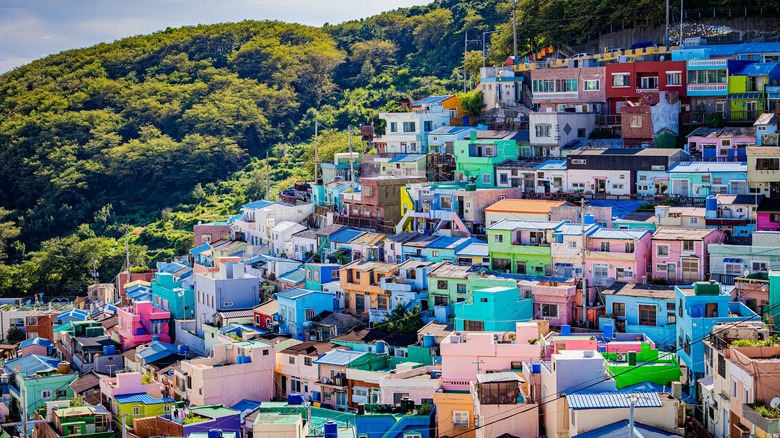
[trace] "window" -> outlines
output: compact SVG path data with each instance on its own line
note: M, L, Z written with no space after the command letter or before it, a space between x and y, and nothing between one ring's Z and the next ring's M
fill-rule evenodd
M448 304L448 298L449 297L445 296L434 295L434 305L437 306L444 306Z
M464 294L466 293L466 284L458 284L457 287L457 293Z
M610 242L601 242L600 245L600 250L603 252L609 252L610 250Z
M495 156L495 151L493 147L491 146L486 146L484 156L488 157L492 157Z
M132 411L133 415L140 415L140 407L136 406L133 406Z
M269 351L270 350L266 349L264 350L263 351L263 356L267 356L269 355Z
M583 91L599 91L600 87L600 81L598 80L583 80Z
M434 250L433 252L432 250L432 257L438 257L439 255L439 251Z
M484 297L482 297L481 299L480 297L480 302L486 303L488 302L488 298Z
M551 137L551 125L549 124L538 124L536 125L535 126L535 131L536 137Z
M412 132L416 132L416 126L415 122L403 122L403 132L407 132L405 133Z
M551 318L558 318L558 305L550 304L540 304L540 312L542 317Z
M672 71L666 73L666 85L669 86L681 86L682 84L682 72L680 71Z
M491 175L486 173L482 175L482 182L485 184L490 184L491 180Z
M467 331L484 331L484 322L480 321L464 320L464 330Z
M639 325L652 326L656 326L656 307L648 305L639 305Z
M424 131L429 132L433 130L433 122L431 121L425 121L423 122L424 126Z
M42 390L41 393L41 398L44 399L48 399L52 398L52 391L50 390Z
M555 92L555 80L533 80L532 84L533 92Z
M641 128L642 126L642 115L630 115L629 121L630 123L630 127L633 128Z
M391 122L390 125L390 132L398 132L397 126L397 122Z
M577 242L575 241L569 241L568 243L568 247L571 248L576 248L577 246Z
M635 243L633 242L628 242L626 243L625 244L625 253L634 253L635 249Z
M495 234L494 237L494 242L497 243L503 243L503 235L501 234Z
M505 173L500 173L499 176L499 180L500 184L508 184L508 175Z
M469 429L469 411L453 411L452 413L453 429Z
M586 129L582 128L579 128L578 131L578 135L577 133L578 138L585 138L587 134L586 133Z
M630 74L625 73L612 74L612 87L630 87Z
M695 242L690 240L686 240L684 241L683 242L683 251L694 251L695 246Z
M625 317L625 303L612 302L612 313L614 317Z
M377 308L380 310L387 310L388 308L388 300L386 296L381 295L377 297Z
M780 158L756 158L756 170L780 170Z
M308 321L313 319L316 315L316 310L312 308L308 309L305 309L305 320L307 320Z
M669 245L657 245L656 248L656 255L659 257L668 257L669 255Z
M674 312L668 312L667 315L667 324L671 325L672 324L676 324L676 316Z
M304 360L304 365L307 366L312 366L312 358L308 357L305 357Z
M641 80L641 84L640 88L643 89L657 89L658 87L658 79L657 75L652 77L642 77Z
M752 271L755 272L767 272L768 270L767 263L765 262L753 262L752 265Z
M440 289L447 289L448 287L448 281L446 280L438 280L437 283L437 288Z

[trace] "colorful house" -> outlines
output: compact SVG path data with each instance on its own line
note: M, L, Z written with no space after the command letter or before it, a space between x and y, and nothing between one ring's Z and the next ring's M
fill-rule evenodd
M516 274L541 275L552 275L552 269L551 244L554 231L562 222L532 221L502 220L490 226L487 233L491 265L492 269L501 272L510 272Z
M747 179L747 162L679 162L668 171L669 177L670 193L675 196L692 197L705 197L719 193L732 194L749 194L749 189Z
M685 151L696 157L700 157L705 161L746 161L747 158L746 151L747 146L756 145L756 129L745 127L705 128L701 127L696 129L688 135Z
M384 242L388 235L377 233L365 233L349 243L352 249L352 260L380 261L384 259Z
M148 343L152 341L153 337L157 337L164 342L170 342L169 327L171 316L170 312L158 308L148 301L142 301L134 303L133 307L119 308L117 312L117 328L112 334L116 341L122 345L123 350L131 349L139 345Z
M665 92L677 92L683 104L689 103L685 86L687 82L685 61L654 61L652 62L640 62L610 63L606 65L606 73L607 81L606 96L609 107L609 114L621 114L621 108L639 102L643 94Z
M765 198L759 205L757 209L757 222L756 229L759 231L780 231L780 201L776 199Z
M456 258L455 263L460 265L461 264L468 266L476 266L489 267L489 253L488 244L483 242L473 242L457 251L456 252Z
M348 406L348 396L347 391L348 385L348 381L346 377L346 372L348 364L368 353L341 349L333 349L312 362L319 368L319 385L322 389L322 403L337 409L346 409Z
M305 282L303 288L310 290L321 291L322 289L322 285L338 279L338 271L342 265L337 264L319 263L304 263L303 268L305 271Z
M35 419L41 421L34 426L39 437L61 438L77 436L81 438L112 438L114 434L110 422L110 414L102 405L92 406L62 406L58 404L54 406L43 406L36 412Z
M514 371L505 371L488 374L479 374L476 381L470 383L470 391L474 404L474 415L479 418L503 418L504 420L495 423L488 428L477 428L475 438L488 438L507 435L516 436L539 436L539 408L537 402L530 397L530 386L524 377Z
M722 243L725 239L724 233L715 229L676 229L661 227L652 235L652 278L658 280L665 281L669 284L690 283L704 280L709 272L708 246L713 243Z
M472 300L453 304L456 330L473 331L508 331L512 329L516 321L527 321L533 319L533 298L519 295L518 287L495 287L491 288L474 290Z
M730 115L729 120L756 120L760 114L767 112L766 101L766 87L780 85L780 65L776 62L765 62L761 63L753 61L729 60L727 65L729 77L728 82L728 99Z
M605 306L607 316L601 318L599 325L611 324L620 332L645 334L656 341L660 349L671 352L675 347L676 325L677 318L676 307L676 295L672 286L616 282L601 291L601 296Z
M594 286L603 287L614 281L622 282L639 283L646 280L646 269L651 260L650 251L652 239L652 233L647 230L620 230L600 228L587 237L586 272L590 273L590 281Z
M361 154L357 152L335 153L334 158L332 163L320 163L322 182L326 186L331 183L339 180L344 181L350 181L353 171L356 175L359 171L361 166Z
M780 147L760 146L747 147L747 178L751 193L758 194L762 194L768 198L778 198L780 195Z
M380 279L394 275L397 271L397 265L388 263L356 261L343 266L339 271L340 286L344 293L344 305L343 312L356 316L369 317L369 309L390 310L390 292L382 289Z
M585 139L592 133L596 126L596 114L591 112L555 112L550 111L546 112L530 112L529 117L529 139L532 151L532 157L536 160L544 160L552 158L559 158L563 155L561 149L568 144L579 139Z
M380 113L379 118L386 122L385 134L375 139L377 150L380 154L399 154L420 153L424 154L428 152L428 137L431 132L443 126L450 125L450 118L457 115L459 104L458 96L448 95L442 96L431 96L413 103L411 112L385 113Z
M453 154L454 141L462 140L469 136L472 131L476 131L477 127L463 126L442 126L429 133L428 138L428 154Z
M123 417L129 426L134 420L149 417L165 415L171 412L175 402L174 398L164 397L154 397L146 393L137 393L133 394L124 394L114 396L113 403L114 409L113 413L115 422L121 424Z
M245 265L241 263L225 262L219 264L219 271L195 274L196 322L196 330L199 335L203 334L202 325L215 322L214 315L218 312L251 309L260 303L259 278L245 273Z
M581 296L578 292L576 279L570 278L556 278L533 277L518 281L517 285L521 297L532 297L534 307L533 318L537 320L543 320L548 322L550 326L558 327L573 323L577 317L578 310L581 306Z
M276 396L285 397L289 394L296 393L301 394L308 400L312 400L315 393L320 393L318 365L313 362L334 348L333 344L326 342L306 341L288 347L276 352L276 371L275 376Z
M455 181L470 181L479 188L497 187L494 178L494 166L506 160L516 160L519 156L519 145L520 133L516 131L478 131L470 133L469 139L456 141L454 145L454 153L456 161Z
M15 407L17 412L26 412L30 418L39 407L47 402L57 400L68 400L72 398L74 393L69 384L76 380L79 376L71 371L69 364L58 359L39 355L34 354L7 361L3 365L3 373L10 376L8 388L11 400Z
M152 297L153 303L161 309L169 311L173 319L190 319L194 318L195 310L195 291L190 287L184 287L181 279L177 279L174 274L157 272L152 282Z
M722 284L734 284L735 279L743 276L745 270L752 274L765 273L771 270L780 269L780 234L773 232L756 231L752 235L752 245L713 244L708 247L710 275L716 279L720 279Z
M280 319L280 333L288 333L294 338L302 341L306 339L304 329L306 322L312 320L315 316L324 311L332 311L336 310L335 297L329 293L318 291L297 288L278 293L277 297Z
M726 101L728 94L728 78L727 59L709 59L709 55L702 53L695 59L686 60L687 78L687 94L691 99L691 111L701 113L712 113L716 112L726 116ZM671 57L676 58L674 52Z
M392 176L426 176L427 154L401 154L394 157L375 157L374 162L378 164L380 169L379 175Z
M338 221L362 228L371 228L383 231L390 227L394 227L402 217L400 193L408 183L417 183L427 181L426 177L402 176L377 176L361 178L361 184L360 191L342 194L342 205L341 214Z
M471 266L467 266L447 264L441 264L435 269L428 273L428 282L429 302L436 306L451 306L457 303L467 301L471 299L471 294L468 293L468 278L477 272ZM447 310L441 310L442 314L437 310L436 312L444 321L449 314Z
M676 350L680 360L687 368L687 383L691 396L695 396L698 391L697 381L705 376L704 346L701 340L710 335L714 326L718 324L747 321L759 321L761 317L739 302L731 302L731 295L722 294L720 284L715 282L697 282L690 286L675 286L675 292L677 303L677 327Z
M554 208L574 205L566 201L522 199L515 199L507 198L499 201L487 207L485 211L486 225L490 226L504 219L522 221L548 221Z

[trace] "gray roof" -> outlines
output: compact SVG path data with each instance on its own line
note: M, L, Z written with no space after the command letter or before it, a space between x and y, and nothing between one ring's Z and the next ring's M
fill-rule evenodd
M668 173L672 174L677 173L700 173L723 172L747 172L747 162L688 162L684 161L676 164L676 165L669 169Z
M653 392L637 393L620 393L611 392L607 393L578 393L566 395L566 401L570 408L575 410L582 409L604 409L627 408L631 408L631 397L635 395L638 399L636 403L636 407L643 408L662 407L662 403L657 393Z
M498 230L509 231L517 229L534 230L554 229L562 222L540 221L512 220L506 220L506 219L492 225L487 229L492 230Z
M479 383L511 382L522 382L525 380L516 373L507 371L508 372L500 372L485 374L481 374L477 375L477 379Z
M650 230L631 230L611 229L601 228L595 232L589 237L599 239L618 239L629 240L640 239L646 234L650 234Z
M666 300L675 300L675 286L642 284L635 284L619 282L615 282L609 287L602 291L602 295L624 296L648 298Z
M359 352L342 349L335 350L331 350L313 363L337 366L343 366L347 365L356 359L366 354L365 352Z
M488 244L486 243L473 242L455 253L459 256L475 256L488 257L489 255Z

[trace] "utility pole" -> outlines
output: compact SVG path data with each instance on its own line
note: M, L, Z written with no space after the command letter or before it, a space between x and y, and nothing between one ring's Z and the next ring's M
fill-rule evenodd
M350 187L354 189L354 175L353 160L352 133L351 124L348 128L348 137L349 149L350 171Z
M629 396L630 403L629 422L629 438L634 438L634 413L635 407L639 399L639 398L635 393Z
M587 308L588 304L587 281L586 259L587 245L587 237L585 231L585 211L586 201L584 197L580 200L581 213L580 211L581 219L582 249L581 254L582 274L583 312L582 319L583 323L587 328Z
M680 0L681 17L680 22L680 28L679 43L679 47L682 48L683 44L683 32L684 12L684 0Z
M666 0L666 12L665 19L666 17L665 24L666 22L665 29L665 44L668 48L670 45L669 33L670 17L670 0Z
M463 71L464 75L463 90L465 93L467 90L467 77L466 60L468 44L468 30L466 30L464 36L464 62L463 67L464 65Z
M271 193L270 195L271 189L270 179L269 166L269 153L267 149L266 151L266 161L265 165L266 175L266 183L267 187L266 192L266 200L271 201Z
M478 360L474 362L471 362L476 365L477 373L477 375L479 375L481 370L481 364L482 364L485 362L481 360Z
M25 388L22 398L22 408L23 412L22 416L23 426L23 438L27 438L28 434L27 435L28 419L29 421L27 410L27 389Z
M513 61L516 66L518 61L517 34L517 14L516 10L517 0L513 0L513 37L514 59Z
M487 34L491 34L496 32L498 32L494 30L494 31L483 32L482 35L482 52L483 64L483 68L486 67L486 54L487 56L486 49L486 40L485 38Z
M126 418L126 414L123 413L122 416L122 438L127 438Z
M317 185L318 183L318 169L319 165L318 144L318 115L315 111L315 131L314 154L314 184Z

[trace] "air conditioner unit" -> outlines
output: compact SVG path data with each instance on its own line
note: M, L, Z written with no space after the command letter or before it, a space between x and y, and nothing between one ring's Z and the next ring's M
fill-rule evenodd
M626 362L627 360L627 354L624 352L618 352L620 353L616 353L616 361L619 362Z

